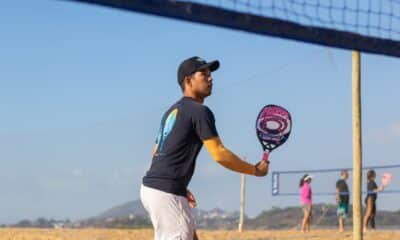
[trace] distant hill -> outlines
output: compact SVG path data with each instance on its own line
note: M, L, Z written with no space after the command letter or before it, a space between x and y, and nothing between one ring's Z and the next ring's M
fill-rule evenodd
M139 199L125 203L111 208L93 217L86 219L72 222L68 220L60 221L40 218L33 221L27 220L23 220L11 226L20 227L58 227L81 228L87 227L110 228L147 228L151 227L151 223L146 212ZM274 207L271 209L263 212L254 218L245 217L244 227L249 230L254 229L294 229L299 228L302 216L302 211L300 207L292 207L282 208ZM196 220L197 227L203 229L236 229L238 225L239 215L239 211L231 212L218 208L213 209L208 211L195 208L194 213ZM335 228L337 224L336 206L331 204L315 204L313 207L313 217L312 224L313 228ZM400 223L400 210L391 212L387 211L380 211L378 208L377 221L378 228L386 228L399 229ZM350 226L352 221L350 212L346 226Z
M303 213L300 207L292 207L282 208L274 207L268 211L264 211L255 218L249 219L245 222L245 227L252 229L291 229L298 228L302 218ZM314 228L320 226L336 226L337 219L336 212L336 205L317 204L313 206L313 215L312 224Z
M272 209L264 211L254 218L249 218L245 216L245 225L247 229L291 229L298 228L302 217L302 212L301 208L296 206L284 208L273 207ZM208 211L195 208L194 213L196 219L196 223L199 228L212 229L233 229L237 228L239 217L239 211L231 212L218 208L213 209ZM147 214L139 200L137 200L114 207L100 214L94 218L97 222L102 219L114 220L116 221L130 217L137 220L140 219L140 222L150 224ZM336 206L332 204L315 204L313 207L313 226L322 228L331 227L336 227L337 223ZM383 211L378 211L377 218L377 222L378 226L400 226L400 210L395 212ZM347 226L352 222L352 217L350 212Z
M302 211L300 207L279 208L275 207L267 211L264 211L255 218L246 220L245 223L246 228L251 229L291 229L298 228L302 217ZM314 228L318 228L337 227L337 222L336 205L330 204L315 204L313 207L313 215L312 224ZM395 226L400 226L400 210L392 212L388 211L380 211L378 209L376 222L377 222L378 227L383 227L392 228ZM352 214L350 211L347 221L347 226L351 226L352 220ZM352 209L351 205L349 209Z
M194 215L196 220L196 224L198 228L209 229L229 229L236 228L239 219L240 213L237 211L231 212L225 211L219 208L215 208L211 210L207 211L195 208L194 211Z
M85 226L108 227L113 224L117 225L126 224L134 225L134 222L139 223L146 226L151 224L147 214L140 200L135 200L137 201L132 201L113 207L103 212L96 216L81 221L81 225ZM196 208L195 207L194 214L198 228L216 229L221 228L227 229L236 224L239 218L239 212L228 212L221 209L217 208L207 211Z
M99 219L114 218L119 218L132 216L143 217L147 217L147 214L140 200L135 200L137 201L131 201L111 208L105 211L94 217L95 218Z

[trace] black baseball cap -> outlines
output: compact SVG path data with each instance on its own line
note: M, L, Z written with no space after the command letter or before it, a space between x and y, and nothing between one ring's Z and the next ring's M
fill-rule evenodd
M207 68L212 72L218 69L220 65L219 61L218 60L210 61L212 62L207 62L203 59L199 57L195 56L194 56L183 61L179 66L177 75L178 79L178 84L181 85L185 77L189 76L197 71L202 70Z

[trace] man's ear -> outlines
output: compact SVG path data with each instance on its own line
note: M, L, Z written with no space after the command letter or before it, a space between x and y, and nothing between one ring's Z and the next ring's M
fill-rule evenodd
M184 82L185 86L187 84L190 86L192 86L191 79L192 78L188 76L184 78Z

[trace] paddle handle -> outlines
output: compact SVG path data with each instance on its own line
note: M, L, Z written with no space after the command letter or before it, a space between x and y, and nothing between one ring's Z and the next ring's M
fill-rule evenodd
M265 151L264 151L262 159L262 161L264 161L268 163L270 163L269 159L268 161L269 157L269 151L267 150Z

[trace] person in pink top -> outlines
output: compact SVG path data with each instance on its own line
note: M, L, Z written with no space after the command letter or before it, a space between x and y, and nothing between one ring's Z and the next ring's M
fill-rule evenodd
M299 183L300 191L300 201L302 206L303 212L303 217L301 229L302 232L310 231L310 226L312 214L312 197L311 182L312 176L307 174L305 174L300 180L300 185Z

